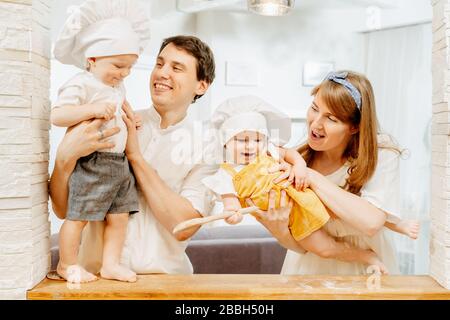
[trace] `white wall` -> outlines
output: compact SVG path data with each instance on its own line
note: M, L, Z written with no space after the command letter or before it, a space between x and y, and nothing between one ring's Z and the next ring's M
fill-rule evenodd
M197 32L208 40L214 52L216 61L216 79L210 91L210 106L209 114L223 101L228 97L247 94L255 94L265 99L295 118L303 118L312 99L310 95L311 87L302 86L302 72L304 63L309 60L316 61L329 61L334 62L337 69L350 69L363 72L365 63L364 56L364 34L354 32L360 25L360 10L344 10L316 11L296 11L287 17L265 17L244 13L218 12L206 12L198 14ZM259 74L259 84L255 86L230 86L226 84L226 62L241 62L255 65ZM299 136L293 138L298 142Z
M368 53L366 74L369 78L374 88L377 112L381 128L385 132L393 135L401 147L406 149L400 163L400 214L404 218L421 220L421 229L419 239L414 242L402 235L395 237L399 252L401 272L426 274L428 270L428 258L430 193L430 157L431 153L430 138L430 128L432 112L431 63L432 30L431 23L417 25L368 33Z

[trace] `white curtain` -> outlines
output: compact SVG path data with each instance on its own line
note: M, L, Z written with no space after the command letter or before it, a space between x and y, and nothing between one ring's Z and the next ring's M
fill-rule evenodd
M431 104L432 95L431 80L431 64L432 38L431 23L416 25L367 33L367 55L366 74L374 87L378 119L382 130L392 135L397 141L401 147L407 149L401 162L401 213L404 218L417 219L421 221L421 232L418 240L414 241L404 236L394 235L401 271L405 274L428 274L429 211L430 205L431 150L430 146Z

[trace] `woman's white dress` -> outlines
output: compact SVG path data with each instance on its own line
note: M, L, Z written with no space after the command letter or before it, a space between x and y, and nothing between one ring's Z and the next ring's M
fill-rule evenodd
M400 218L398 209L399 197L399 163L400 155L390 149L380 148L378 154L378 162L375 173L361 190L361 197L387 213L387 221L395 222ZM375 235L370 238L341 220L331 218L324 228L328 233L340 241L344 241L354 246L365 249L370 248L376 253L386 266L390 274L399 274L392 237L392 232L384 227ZM288 250L282 269L281 274L290 275L330 274L335 275L357 275L366 274L367 266L361 263L342 262L334 259L325 259L309 252L301 254ZM339 186L343 186L348 175L347 170L349 166L345 165L326 178Z

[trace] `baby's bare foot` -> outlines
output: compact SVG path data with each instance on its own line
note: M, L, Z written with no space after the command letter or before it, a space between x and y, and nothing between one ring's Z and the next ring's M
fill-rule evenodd
M380 269L378 270L382 273L380 274L387 275L388 273L388 271L386 267L383 263L379 258L376 253L371 250L367 250L370 251L367 253L366 262L369 266L374 266L375 269Z
M129 269L124 267L120 265L103 265L100 271L101 278L116 280L127 282L136 282L137 278L136 273L135 273Z
M91 273L87 272L85 269L78 265L74 265L64 266L63 264L59 263L58 262L57 271L58 275L59 275L67 281L71 283L83 283L90 282L94 281L98 279L96 276Z
M420 223L416 220L401 220L397 225L398 230L403 234L413 239L417 239L418 237L420 227Z

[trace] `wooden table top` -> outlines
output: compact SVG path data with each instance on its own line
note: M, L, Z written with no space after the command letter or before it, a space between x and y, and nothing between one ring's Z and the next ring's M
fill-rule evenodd
M91 283L76 285L71 285L63 281L45 279L27 294L28 299L81 299L85 300L98 299L167 299L175 300L208 299L226 300L231 299L252 300L269 299L273 300L280 299L290 300L295 299L441 299L450 300L450 290L445 289L429 276L382 276L377 289L377 282L367 276L293 276L271 275L238 275L224 274L168 275L139 275L137 283L126 283L101 279Z

